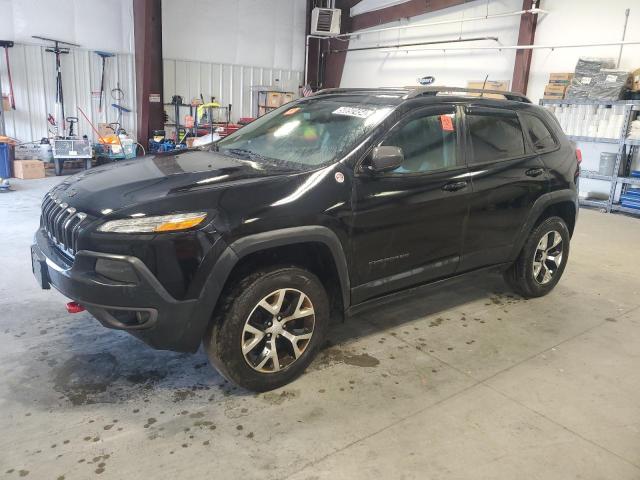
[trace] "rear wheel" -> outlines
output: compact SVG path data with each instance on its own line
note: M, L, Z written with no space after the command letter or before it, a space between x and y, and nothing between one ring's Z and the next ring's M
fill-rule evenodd
M242 387L256 391L264 391L277 388L290 382L302 373L313 359L323 341L329 320L329 304L326 293L319 279L310 272L296 267L282 267L256 272L245 277L223 297L205 337L204 344L211 362L224 377Z
M510 268L504 274L506 282L518 293L525 297L537 297L545 295L551 291L559 281L564 271L567 261L569 252L570 234L564 221L559 217L554 216L543 221L532 231L523 248L518 258Z

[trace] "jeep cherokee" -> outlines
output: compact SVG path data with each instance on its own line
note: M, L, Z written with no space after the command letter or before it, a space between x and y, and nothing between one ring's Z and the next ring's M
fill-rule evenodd
M517 93L480 91L443 87L396 89L331 89L283 106L214 144L210 149L162 154L92 169L68 178L44 196L40 225L31 250L34 275L44 290L52 286L87 310L105 326L128 331L154 348L195 352L202 341L213 365L228 379L247 389L262 391L282 386L303 372L321 346L331 316L348 315L411 290L481 269L501 269L508 284L525 298L545 295L557 284L566 265L577 212L577 190L580 156L552 115Z

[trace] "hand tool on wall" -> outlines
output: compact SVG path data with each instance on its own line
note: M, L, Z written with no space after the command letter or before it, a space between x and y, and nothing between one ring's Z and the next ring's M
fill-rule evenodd
M114 54L109 52L101 51L95 51L96 54L101 57L102 63L101 84L100 89L99 112L102 112L102 108L104 92L105 73L106 61L107 58L116 56Z
M45 48L46 52L55 53L56 69L56 106L60 111L61 114L59 118L62 123L62 133L66 130L64 106L61 61L61 54L69 54L70 50L70 47L79 47L80 45L73 43L37 36L31 36L33 38L49 42L53 42L54 46ZM62 45L68 45L68 47L60 46Z
M0 47L4 47L6 63L9 86L10 105L14 111L16 108L15 103L15 99L13 90L13 86L11 73L9 57L9 48L14 47L14 41L0 40Z

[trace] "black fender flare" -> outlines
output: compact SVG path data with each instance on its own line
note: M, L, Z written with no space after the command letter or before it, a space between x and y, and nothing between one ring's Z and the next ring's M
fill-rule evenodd
M549 192L540 196L534 203L528 215L526 220L517 235L509 257L510 261L515 261L524 245L530 233L534 227L541 214L549 207L555 204L566 202L571 202L575 205L576 217L579 209L578 195L575 190L565 189L556 191Z
M339 278L344 310L350 307L350 286L349 273L345 254L341 242L335 233L327 227L321 226L300 226L259 233L240 238L229 245L218 258L209 275L200 294L199 299L189 331L187 343L191 345L194 352L198 348L215 307L230 275L237 263L244 257L252 253L275 247L305 243L321 243L329 249L333 258Z

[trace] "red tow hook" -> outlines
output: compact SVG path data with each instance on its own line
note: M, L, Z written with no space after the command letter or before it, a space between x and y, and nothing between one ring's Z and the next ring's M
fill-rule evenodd
M66 305L67 312L72 314L79 313L80 313L86 310L83 306L76 302L72 301L73 302L68 302Z

